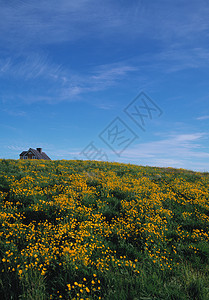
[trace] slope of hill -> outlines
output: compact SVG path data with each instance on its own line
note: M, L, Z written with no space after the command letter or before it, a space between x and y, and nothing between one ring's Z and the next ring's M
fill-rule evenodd
M181 169L146 167L113 163L85 161L28 161L0 160L0 275L0 291L1 299L109 299L113 300L128 299L209 299L209 263L209 173L198 173Z

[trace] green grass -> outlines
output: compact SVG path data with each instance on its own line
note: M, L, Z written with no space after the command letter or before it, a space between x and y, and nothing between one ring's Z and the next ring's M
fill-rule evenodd
M181 169L146 167L122 164L87 161L28 161L0 160L0 300L29 299L33 300L64 299L151 300L157 299L180 300L209 300L209 173L199 173Z

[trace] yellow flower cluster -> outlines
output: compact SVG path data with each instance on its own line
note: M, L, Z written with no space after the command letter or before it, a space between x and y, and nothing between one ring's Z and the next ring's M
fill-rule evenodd
M178 240L189 240L193 243L209 241L207 227L209 222L208 209L209 186L207 179L199 173L199 179L194 183L182 178L185 170L180 170L177 178L173 178L173 172L165 172L163 181L159 169L153 167L151 175L148 168L116 164L67 161L54 162L36 161L27 162L21 161L10 161L10 168L14 167L18 170L16 174L1 173L8 187L8 191L0 191L1 208L0 213L0 239L3 264L2 272L16 272L21 281L37 271L45 280L58 270L73 273L72 279L66 276L65 291L55 291L55 287L49 292L51 299L60 298L66 293L73 299L85 299L93 297L102 298L102 285L100 281L103 275L113 270L123 274L131 274L131 276L140 276L140 257L145 255L152 265L158 265L160 270L173 269L179 264ZM84 270L93 270L100 274L98 279L96 274L89 271L88 278L79 279L81 272L80 268ZM174 225L176 218L183 221L185 226L178 225L175 229L170 227L171 221ZM173 212L177 204L181 208L181 212L177 215ZM194 217L196 221L202 224L202 228L195 228ZM188 250L197 252L197 247L191 246Z

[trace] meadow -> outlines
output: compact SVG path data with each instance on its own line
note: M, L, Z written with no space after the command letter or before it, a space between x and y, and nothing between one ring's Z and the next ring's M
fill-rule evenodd
M19 299L41 300L56 299L77 299L142 300L162 299L177 300L194 299L209 300L209 173L199 173L181 169L146 167L125 164L89 161L0 160L0 300Z

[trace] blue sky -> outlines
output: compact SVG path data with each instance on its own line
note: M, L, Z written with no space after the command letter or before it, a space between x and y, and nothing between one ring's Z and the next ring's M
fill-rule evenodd
M209 20L209 2L205 0L178 1L162 0L155 1L93 0L28 1L22 0L1 0L0 5L0 126L1 133L0 146L0 157L18 159L20 152L29 148L41 147L53 159L91 159L115 161L142 165L183 168L201 171L209 171Z

